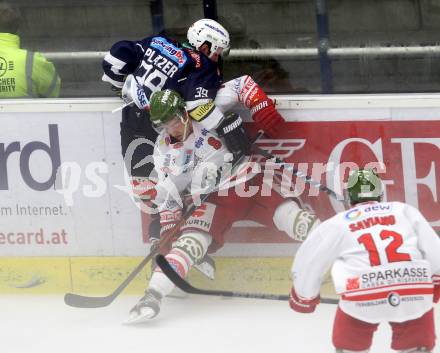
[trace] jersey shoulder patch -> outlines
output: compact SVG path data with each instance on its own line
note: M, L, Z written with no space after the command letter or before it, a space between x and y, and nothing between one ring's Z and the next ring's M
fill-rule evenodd
M157 37L159 36L151 38L150 46L159 51L163 55L170 59L176 63L180 69L185 65L188 59L183 49L179 48L174 42L164 37Z
M213 101L200 105L194 109L189 112L190 117L195 120L197 121L201 121L205 119L215 108L215 105Z

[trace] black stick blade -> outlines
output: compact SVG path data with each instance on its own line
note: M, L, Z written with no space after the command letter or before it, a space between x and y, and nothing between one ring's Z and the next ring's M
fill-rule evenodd
M64 302L68 305L73 307L82 308L98 308L107 306L114 300L113 296L101 297L94 297L84 296L72 293L66 293L64 297Z
M65 304L73 307L84 308L96 308L108 306L110 304L118 297L120 293L124 290L151 259L154 255L154 252L148 254L127 277L112 293L106 296L102 297L85 296L72 293L65 294L64 299Z
M218 290L213 290L201 289L194 287L176 273L172 267L163 255L157 255L156 260L157 264L168 278L178 287L182 290L188 293L193 294L216 296L231 297L253 298L258 299L285 300L289 299L287 295L277 295L261 293L247 293L230 291Z
M185 292L193 294L204 294L199 292L200 290L192 286L181 277L175 271L169 263L164 256L160 254L156 256L156 263L161 269L166 276L179 288Z
M260 299L276 300L287 301L289 297L288 295L281 295L261 293L250 293L230 291L218 290L212 290L202 289L194 287L181 277L177 273L169 263L163 255L156 255L156 262L163 272L177 287L186 292L191 294L206 295L214 296L233 297ZM338 303L338 299L328 298L321 298L321 303L334 304Z

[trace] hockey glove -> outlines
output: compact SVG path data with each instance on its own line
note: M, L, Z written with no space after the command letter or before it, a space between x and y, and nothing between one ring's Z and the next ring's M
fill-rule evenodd
M262 129L269 138L277 138L284 124L285 120L276 109L274 103L257 83L255 83L251 77L248 77L246 85L249 89L249 93L246 93L244 103L250 110L252 117L256 124L258 129Z
M233 155L235 161L243 155L250 155L251 144L246 134L241 117L237 114L233 113L228 113L220 124L216 130L217 134L224 139L227 148Z
M156 238L151 238L149 239L150 247L150 252L155 252L159 251L160 240Z
M191 188L192 192L197 192L195 193L201 194L212 193L220 180L221 176L221 167L219 167L215 164L211 162L202 162L195 171L193 175L198 175L200 172L201 178L193 177ZM202 183L199 185L193 183L198 182L199 181Z
M144 88L136 79L131 73L127 77L122 88L121 96L125 103L128 104L134 103L139 109L149 111L149 101L146 95Z
M295 311L302 313L311 313L315 311L316 307L320 302L320 297L318 296L312 299L307 300L305 299L300 299L296 293L294 288L292 287L289 298L289 304L291 308Z
M148 178L144 177L135 177L133 176L131 180L131 184L134 195L135 201L141 201L146 202L154 200L157 194L156 186L156 182Z

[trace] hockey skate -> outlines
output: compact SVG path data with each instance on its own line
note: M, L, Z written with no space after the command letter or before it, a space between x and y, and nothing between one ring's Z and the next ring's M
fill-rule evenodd
M129 317L125 322L127 324L131 324L143 322L152 319L158 315L160 311L160 307L161 303L162 295L156 291L152 289L147 290L145 294L134 307L130 310Z
M203 257L203 258L199 263L194 265L195 270L196 269L205 276L211 280L215 280L215 273L216 269L215 262L213 258L207 254Z

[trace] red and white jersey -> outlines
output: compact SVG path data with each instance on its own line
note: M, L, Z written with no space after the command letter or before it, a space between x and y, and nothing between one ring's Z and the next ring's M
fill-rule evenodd
M153 156L155 168L158 174L158 182L156 186L157 194L154 203L159 207L159 211L172 210L183 207L182 194L188 194L194 196L213 190L205 190L205 179L208 173L221 173L222 179L219 189L229 188L235 185L233 181L240 184L256 174L245 173L249 166L246 160L232 171L232 155L214 131L209 131L200 124L192 121L193 131L185 141L173 143L171 137L164 131L157 137ZM239 179L237 173L241 173Z
M340 213L320 224L308 237L298 250L292 268L293 284L298 295L303 299L311 299L318 295L323 277L332 264L332 278L337 293L341 295L340 308L348 314L358 319L372 323L387 321L401 322L417 318L432 308L433 280L440 279L440 239L420 212L410 205L398 202L369 202L357 205L349 210Z
M153 156L155 168L158 174L158 182L156 186L157 194L154 201L158 206L160 211L168 209L174 209L183 207L181 196L185 190L189 189L197 167L202 165L202 161L213 163L217 166L223 165L224 161L224 155L229 152L217 136L202 127L199 123L192 122L193 132L189 135L185 141L172 143L172 138L164 131L157 137Z

